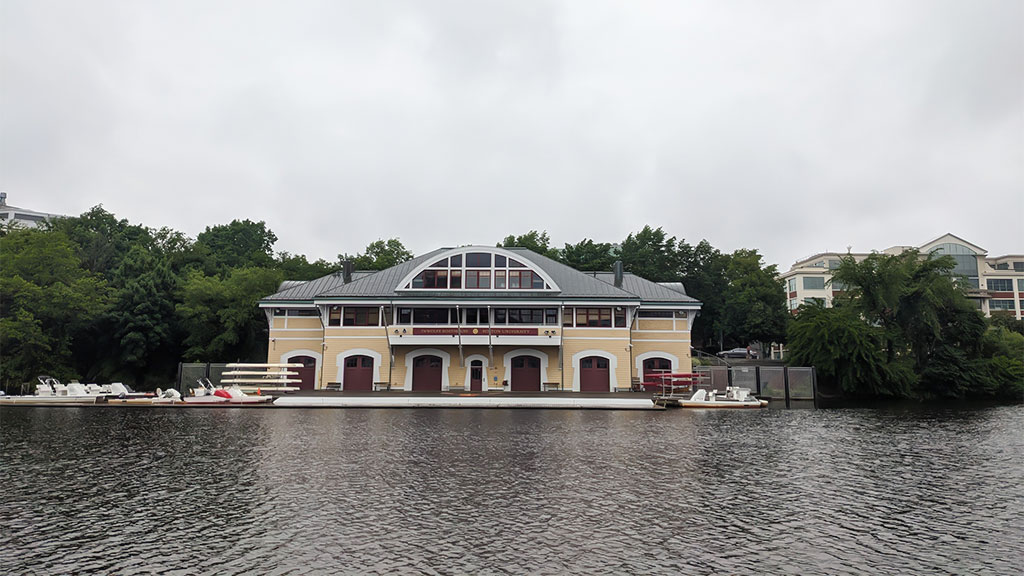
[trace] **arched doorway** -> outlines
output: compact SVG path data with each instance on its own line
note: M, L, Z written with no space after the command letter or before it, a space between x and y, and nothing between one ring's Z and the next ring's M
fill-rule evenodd
M658 357L645 359L643 362L643 367L642 382L660 381L659 376L666 374L671 372L672 364L669 359Z
M417 356L413 361L412 388L413 391L441 391L442 375L442 358L431 355Z
M373 387L373 358L362 355L356 355L345 358L345 362L343 380L343 387L344 391L372 391Z
M469 368L470 372L470 392L481 392L483 383L483 362L480 360L472 360Z
M287 370L291 372L296 372L299 374L289 377L301 380L297 385L301 390L314 390L316 383L316 359L309 356L293 356L286 361L289 363L300 363L304 366L300 368L288 368Z
M541 389L541 380L540 359L535 356L517 356L511 359L511 391L534 391L539 392Z
M609 392L610 387L609 380L609 362L607 358L593 356L580 359L580 392Z

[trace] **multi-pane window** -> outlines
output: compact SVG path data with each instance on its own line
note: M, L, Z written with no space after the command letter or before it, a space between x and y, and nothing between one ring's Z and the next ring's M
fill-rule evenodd
M1019 272L1024 272L1024 261L1014 261L1013 264L1013 270Z
M836 259L830 259L828 262L828 267L831 271L832 270L839 268L841 264L841 261Z
M574 316L574 308L563 308L563 319L562 321L563 327L572 327L574 324L573 320Z
M443 324L456 323L456 309L452 308L414 308L412 311L413 324Z
M516 324L524 324L537 325L546 324L557 325L557 308L494 308L495 318L495 324L507 324L511 325Z
M488 324L488 313L487 308L465 308L465 323L473 325L480 324Z
M343 326L377 326L379 323L379 308L375 307L354 307L344 306L344 317Z
M340 306L331 306L328 314L329 318L328 323L329 326L340 326L341 324L342 310Z
M614 324L614 327L626 327L626 311L624 307L616 307L614 310L613 320Z
M1017 282L1018 291L1020 291L1024 292L1024 279L1018 279Z
M1013 291L1013 283L1012 279L995 279L991 278L987 280L988 290L998 292L1009 292Z
M796 285L796 279L791 277L788 281L788 291L791 292L795 292L797 288Z
M530 269L521 262L506 256L484 252L471 252L464 254L456 255L436 261L428 268L418 273L404 288L409 289L531 290L543 290L551 288L537 271Z
M612 312L611 308L576 308L576 323L577 327L612 327Z
M825 289L825 277L821 276L804 276L803 279L803 289L807 290L814 289Z
M825 305L825 299L817 297L808 297L803 299L803 303L807 305Z
M794 310L798 308L799 306L799 300L795 298L789 300L789 308L790 310Z
M1015 310L1015 301L1011 299L993 299L989 301L989 306L990 310Z
M289 309L286 314L291 317L316 317L320 315L319 309Z
M674 313L670 310L638 310L638 318L672 318Z
M843 281L832 280L831 285L832 290L837 291L844 291L848 289L847 285Z

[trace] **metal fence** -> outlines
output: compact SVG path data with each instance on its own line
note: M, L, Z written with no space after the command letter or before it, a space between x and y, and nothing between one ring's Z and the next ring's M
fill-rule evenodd
M226 363L179 363L177 386L178 391L183 395L187 395L188 390L197 386L197 380L204 377L209 379L215 385L219 385L224 372L228 370Z
M724 391L727 386L733 386L747 388L760 398L785 402L788 408L795 402L809 402L816 405L817 397L816 376L814 367L759 366L735 366L731 367L709 366L695 367L694 371L706 377L706 384L699 386L710 390Z

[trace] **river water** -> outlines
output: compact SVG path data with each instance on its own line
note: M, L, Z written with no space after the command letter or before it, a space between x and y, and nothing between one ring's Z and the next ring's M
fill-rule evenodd
M1024 564L1024 406L970 408L628 412L624 411L79 408L0 407L0 571L5 573L198 574L421 574L766 574L1018 574Z

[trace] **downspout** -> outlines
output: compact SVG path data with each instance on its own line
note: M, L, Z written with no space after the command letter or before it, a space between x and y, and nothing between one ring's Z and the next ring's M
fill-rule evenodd
M329 313L329 305L324 305L320 308L321 312L319 316L321 324L322 334L321 357L318 382L317 385L317 389L323 389L323 381L325 364L324 359L327 347L326 334L326 324L324 319L324 315Z
M632 311L632 318L630 318L629 327L629 352L630 360L631 384L630 388L632 389L632 374L635 364L633 338L634 325L637 321L639 305ZM643 380L643 376L642 371L636 375L642 383ZM626 309L628 314L629 311L628 306Z
M560 381L559 386L560 390L564 390L564 353L563 349L564 345L564 312L565 306L563 301L560 306L560 312L558 321L559 325L559 357L558 359L560 375Z
M463 347L461 339L461 310L460 305L456 305L457 317L458 351L459 349L460 363L460 368L465 367L464 360Z
M494 365L493 349L492 340L492 329L493 329L491 317L491 306L489 305L487 306L488 326L488 346L490 362L490 366L493 367Z
M389 356L388 385L390 387L392 383L392 373L394 362L394 353L393 346L390 335L388 333L389 326L385 324L385 336L387 339L389 346ZM395 311L393 301L389 301L389 306L391 310L392 320L395 318Z

